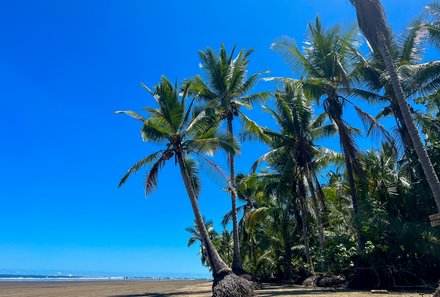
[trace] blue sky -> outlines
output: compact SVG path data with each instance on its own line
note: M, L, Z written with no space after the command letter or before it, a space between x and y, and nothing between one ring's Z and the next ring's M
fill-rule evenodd
M136 109L153 104L152 100L140 86L141 82L152 87L163 74L178 82L199 73L197 51L209 47L218 49L223 41L229 49L235 44L240 48L254 48L250 65L251 72L269 69L275 77L292 75L280 57L269 49L271 42L285 34L300 41L304 39L307 23L319 14L326 26L339 22L349 26L355 23L355 13L347 0L289 0L157 1L71 0L0 1L0 101L3 112L0 118L0 271L31 271L96 272L135 275L208 272L200 265L197 248L187 249L188 234L183 229L193 224L192 212L178 172L172 164L164 168L160 178L159 189L147 199L143 193L143 173L131 178L121 190L117 188L118 180L133 163L156 148L140 141L138 122L113 114L115 110ZM219 189L223 186L219 180L204 178L200 204L205 217L213 219L220 231L219 219L229 208L229 198ZM431 1L422 0L383 0L393 29L398 32ZM247 171L250 165L262 152L263 147L245 143L238 165L239 170ZM255 120L264 119L257 111L249 113ZM257 89L264 90L271 86L262 84ZM438 54L430 52L433 59Z

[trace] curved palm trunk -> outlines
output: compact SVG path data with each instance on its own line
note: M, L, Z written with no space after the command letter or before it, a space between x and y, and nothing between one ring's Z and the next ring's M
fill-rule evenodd
M391 97L391 107L393 114L395 117L399 133L402 139L404 145L406 157L412 161L417 163L418 161L417 155L414 155L415 150L409 134L408 129L405 123L403 118L402 113L398 104L398 100L394 97ZM410 172L411 181L416 181L422 178L424 175L422 168L421 169L420 165L414 167L415 173L415 177L413 172Z
M234 273L238 274L242 274L244 273L241 261L240 247L239 242L238 222L237 215L236 197L235 186L236 186L235 179L235 161L233 153L229 153L230 177L230 183L232 188L231 191L232 213L233 231L233 240L234 252L233 256L232 269ZM227 128L229 137L233 138L233 133L232 118L228 116L227 121Z
M406 126L403 118L402 113L399 107L397 99L392 97L391 99L390 97L391 103L391 108L394 116L396 120L397 126L403 142L405 149L405 151L408 155L414 148L414 147L409 134L407 126Z
M394 66L392 58L386 42L383 35L379 40L381 45L379 49L388 70L397 99L402 116L415 150L429 185L430 185L438 210L440 211L440 183L433 166L416 127L407 102L406 101L401 84L399 80L398 75Z
M183 181L189 197L196 221L196 224L204 246L206 250L207 254L208 261L213 273L214 278L221 275L229 273L231 270L227 265L222 259L218 253L210 239L198 205L197 198L195 194L189 178L187 169L182 154L178 154L177 157Z
M368 40L372 47L382 55L386 68L389 73L394 91L404 122L408 129L409 134L420 163L429 185L432 191L438 210L440 211L440 183L431 162L410 112L409 106L405 98L401 84L388 46L391 33L390 33L384 11L380 0L350 0L356 9L359 26Z

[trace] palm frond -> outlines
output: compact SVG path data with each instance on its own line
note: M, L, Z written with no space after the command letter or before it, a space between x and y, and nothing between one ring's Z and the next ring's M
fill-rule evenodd
M395 147L395 143L394 139L390 134L386 128L372 116L369 114L363 111L362 109L355 105L353 105L357 113L361 119L366 129L368 129L367 135L370 135L373 131L373 136L376 137L384 136L386 140L387 141L394 147Z
M201 137L206 134L212 135L212 131L215 131L220 123L220 119L218 115L212 114L207 114L206 110L203 110L192 119L188 126L183 133L185 135L193 135L197 137Z
M309 61L301 52L296 44L294 40L286 36L284 36L275 41L271 46L271 49L275 51L280 54L291 67L294 72L302 72L303 74L307 73L312 76L321 77L321 75Z
M415 19L417 20L412 21L405 33L402 37L399 43L401 50L399 59L401 64L413 64L419 62L422 58L423 53L424 49L423 46L423 42L427 39L428 35L428 30L422 25L422 21L419 19Z
M147 165L149 165L153 162L156 162L163 154L165 150L160 150L160 151L153 153L134 164L127 172L120 181L118 187L121 187L132 173L136 173L138 170Z
M256 103L259 103L264 102L272 96L272 92L260 92L258 93L257 93L245 96L240 98L241 104L246 104L246 106L250 107Z
M337 127L333 124L328 124L316 128L312 130L311 129L310 135L313 140L319 140L322 138L331 137L337 134L339 132L338 131Z
M143 141L151 141L160 143L161 142L167 139L170 134L168 129L167 131L166 129L166 125L163 125L162 121L157 121L157 119L152 117L149 121L148 119L144 124L141 129L141 133Z
M147 119L137 113L133 111L129 111L129 110L127 111L115 111L115 114L125 114L137 120L142 122L143 124L146 120L147 122Z
M251 172L254 173L255 173L259 165L263 162L265 162L270 159L275 157L276 155L280 154L282 155L286 153L286 148L284 147L280 147L271 150L256 160L253 164L251 168Z
M389 99L385 97L384 96L379 94L380 93L372 92L367 90L354 88L346 89L341 89L343 88L339 89L341 94L345 93L346 94L350 96L365 100L366 102L375 104L376 103L386 101Z
M150 194L156 189L158 181L158 174L160 169L164 166L166 162L170 157L170 155L165 153L161 155L161 156L152 166L147 174L145 181L145 194L148 195Z
M184 159L186 172L191 184L192 188L194 192L197 197L200 195L201 186L200 181L198 177L199 172L198 169L198 163L193 159L187 156L186 155Z
M258 125L255 121L253 121L246 116L243 112L239 111L240 117L243 123L245 133L247 132L252 134L262 141L267 142L269 141L269 139L263 128Z
M378 120L382 118L387 117L393 115L393 111L391 106L387 106L385 107L376 115L375 119Z
M323 112L317 116L312 120L310 124L310 128L313 129L317 128L323 125L324 123L328 118L328 117L327 113Z

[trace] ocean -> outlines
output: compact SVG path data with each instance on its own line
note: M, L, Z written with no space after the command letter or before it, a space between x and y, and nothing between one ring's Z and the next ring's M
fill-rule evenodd
M209 275L201 274L181 274L170 276L163 275L161 276L97 276L85 276L68 274L66 275L56 275L22 274L0 274L0 282L14 281L27 282L37 282L70 281L108 281L125 280L148 281L162 281L179 280L202 279L210 279Z

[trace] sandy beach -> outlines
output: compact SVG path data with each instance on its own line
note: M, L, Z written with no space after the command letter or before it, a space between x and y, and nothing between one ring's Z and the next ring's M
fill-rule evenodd
M186 296L203 297L207 297L211 296L211 282L207 281L195 281L184 280L180 281L120 281L66 282L0 282L0 297L99 297L154 297L165 296L181 297ZM285 286L273 285L266 285L264 289L257 291L257 296L263 297L288 296L297 296L320 297L324 296L343 297L380 296L399 297L420 297L422 292L414 292L404 293L398 292L387 294L372 294L368 292L315 288L309 288ZM430 297L432 294L424 292L424 297Z

